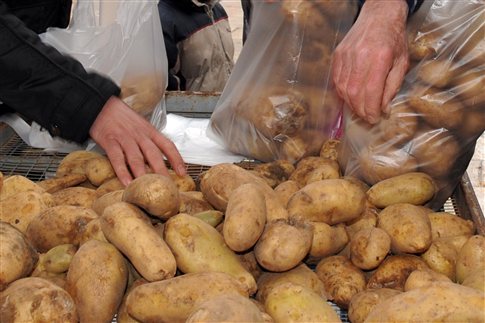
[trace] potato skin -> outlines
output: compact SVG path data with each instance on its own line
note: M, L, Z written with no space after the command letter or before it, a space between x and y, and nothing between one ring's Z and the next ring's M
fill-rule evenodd
M349 237L347 233L346 228L344 224L340 224L331 226L323 222L312 222L313 230L313 235L311 248L309 252L309 256L314 259L319 259L329 256L334 255L341 251L347 244L349 241Z
M92 205L92 209L101 217L103 213L105 208L111 205L122 201L123 192L125 192L122 190L117 190L105 194L95 199Z
M429 269L419 269L411 272L411 273L406 280L404 287L404 291L408 291L417 288L429 286L433 283L438 281L443 282L447 282L451 283L452 282L448 277L433 270Z
M362 291L354 295L351 300L349 305L348 312L348 317L351 323L363 323L367 317L369 313L376 305L385 300L401 293L402 292L394 289L384 288L380 288L378 289L370 289Z
M291 197L288 203L287 207L290 218L319 222L324 222L331 225L352 220L358 217L364 211L366 198L364 193L357 185L342 179L329 179L311 183L302 188Z
M82 183L88 179L84 174L69 174L64 176L47 179L37 182L37 186L38 185L45 189L45 191L49 193L53 193L66 188L75 186Z
M0 295L1 318L2 322L41 322L64 323L74 323L78 322L77 310L73 298L63 289L45 279L34 277L26 277L11 283Z
M456 276L456 270L455 265L458 254L456 249L448 240L444 239L436 239L425 252L421 254L421 257L433 271L443 274L451 280L455 282Z
M485 272L485 237L480 235L474 235L468 239L459 251L458 256L456 262L456 278L458 283L462 283L467 277L475 271L480 269Z
M88 208L92 208L93 203L96 199L96 190L84 187L77 186L75 187L71 187L60 190L52 194L52 196L56 205L67 205L78 206Z
M475 226L473 221L464 219L458 216L449 213L443 212L434 212L427 214L430 220L431 226L432 239L444 238L456 236L465 235L472 236L475 232Z
M134 287L128 294L126 300L127 312L134 318L143 322L149 321L158 322L184 322L196 307L199 304L213 297L220 295L241 295L247 297L249 296L245 287L235 278L228 274L220 272L201 272L185 274L161 281L153 282Z
M296 181L290 180L283 182L274 188L274 191L276 195L280 201L282 205L286 208L288 202L291 196L301 188L299 184Z
M107 181L117 176L109 160L106 156L101 156L97 158L92 158L85 163L85 173L90 183L97 187Z
M131 262L137 270L146 280L151 281L161 280L174 277L177 265L174 257L166 242L162 238L154 229L149 219L140 209L135 206L125 202L118 202L106 208L100 219L101 227L106 239L118 248Z
M377 228L367 228L359 231L353 236L350 242L350 254L352 263L359 268L366 270L374 269L380 265L390 251L391 245L391 240L388 234L384 230Z
M111 322L112 319L120 304L127 284L128 272L127 266L125 260L120 252L112 245L108 243L96 240L90 240L79 248L71 261L67 275L66 282L66 289L74 299L79 316L81 322Z
M6 288L8 284L20 278L28 276L34 268L37 262L39 257L37 253L25 236L17 229L8 223L0 221L0 258L2 261L0 268L0 291Z

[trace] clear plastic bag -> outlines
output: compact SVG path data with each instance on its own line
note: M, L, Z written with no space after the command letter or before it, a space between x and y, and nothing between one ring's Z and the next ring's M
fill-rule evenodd
M280 159L296 161L306 156L318 153L324 141L337 136L341 122L341 105L334 91L331 87L330 71L332 51L351 26L357 14L358 6L356 2L336 0L324 1L300 0L283 0L279 1L254 1L254 10L251 23L251 31L228 82L212 115L207 132L208 136L225 146L233 152L262 161L270 161Z
M426 1L417 14L416 19L409 22L409 46L412 63L401 90L391 103L391 113L376 125L371 127L346 110L344 120L345 128L339 161L343 168L345 175L359 177L371 185L381 180L410 171L422 171L433 177L437 184L438 192L427 206L438 210L452 193L466 169L473 155L476 141L485 129L485 2L470 0L463 1L445 0Z
M168 79L168 65L163 38L162 30L156 1L152 0L126 1L116 0L104 1L78 0L73 10L70 24L67 29L50 28L40 36L43 42L49 44L65 54L75 57L88 70L92 70L108 76L121 87L121 98L133 109L142 115L154 125L157 129L162 130L166 123L166 110L163 99Z

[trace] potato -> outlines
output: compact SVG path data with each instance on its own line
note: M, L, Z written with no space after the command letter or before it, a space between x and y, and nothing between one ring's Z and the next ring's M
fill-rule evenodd
M168 172L170 177L175 183L177 187L180 192L195 191L196 189L196 184L193 178L188 174L184 175L180 175L176 174L173 170L169 169Z
M126 300L127 302L127 297L130 291L137 286L148 283L147 282L147 281L141 278L134 280L134 281L131 285L129 284L126 292L118 309L116 319L117 323L140 323L140 321L136 320L131 316L129 314L127 311L127 307Z
M402 291L404 290L404 285L410 273L416 270L421 269L419 270L429 269L426 263L420 257L413 255L389 255L371 275L367 283L367 289L388 288L396 289Z
M0 220L9 223L24 233L26 232L28 226L34 217L36 217L39 213L48 208L54 206L54 202L50 193L39 193L35 191L22 191L10 196L0 202Z
M299 184L295 181L291 180L286 180L288 181L283 182L274 188L274 191L281 204L285 207L286 207L289 200L292 195L301 188Z
M458 283L462 283L470 274L479 269L485 272L485 237L480 235L471 236L458 252L458 256L456 262L456 278Z
M90 151L78 150L69 153L62 159L56 171L56 177L62 177L69 174L85 174L85 165L87 161L93 158L98 158L103 156L96 152Z
M78 206L87 208L91 208L96 198L96 191L93 189L81 187L71 187L60 190L52 194L53 199L56 205L67 205Z
M431 244L432 240L431 231L431 225L426 211L418 206L406 203L399 203L390 205L381 211L378 215L378 223L377 227L384 230L391 237L391 250L395 253L413 253L411 254L421 253L427 250Z
M80 241L80 245L83 244L88 241L93 239L105 242L108 242L101 228L100 218L96 218L96 219L91 220L85 227L82 233L81 234Z
M310 173L317 168L321 166L329 166L333 168L334 172L339 173L339 166L336 160L329 159L320 157L311 156L301 159L297 164L295 170L291 175L289 179L295 181L302 187L306 185L309 173Z
M306 183L307 184L318 181L328 179L336 179L340 178L340 172L330 165L321 165L316 168L310 172L309 172L307 176Z
M265 179L269 186L273 187L273 188L285 181L287 181L295 169L294 164L287 160L274 160L276 161L266 163L256 164L254 167L253 171L264 179Z
M388 234L384 230L377 228L367 228L359 231L353 236L350 242L350 258L352 263L359 268L365 270L369 270L377 268L382 262L390 251L391 245L391 240Z
M4 178L4 176L2 172L0 170L0 192L1 192L3 184Z
M136 205L155 217L165 220L178 213L180 203L179 192L175 183L168 177L157 174L145 174L133 180L125 189L123 195L123 201Z
M28 276L32 271L38 260L38 255L30 243L20 231L6 222L0 221L0 258L2 261L0 268L0 291L6 288L7 285L20 278Z
M196 213L191 216L193 216L199 219L200 219L214 227L216 227L223 222L224 218L224 214L222 212L215 210L206 210L208 211L204 211Z
M185 213L193 215L197 213L214 209L209 202L205 200L202 193L197 191L186 191L179 193L180 200L179 213Z
M346 223L347 225L345 227L350 240L358 231L364 229L377 227L377 223L378 211L373 207L366 207L363 213L357 218L353 220Z
M321 148L319 155L320 157L329 159L337 161L338 153L338 148L341 142L340 140L334 139L330 139L326 141L325 141Z
M238 257L243 267L249 272L250 272L255 279L256 280L260 277L263 272L262 268L258 263L255 256L253 251L248 251L250 252L236 254Z
M453 79L455 74L454 68L452 62L448 60L443 60L436 59L432 60L428 60L423 63L417 71L417 75L419 79L430 85L438 87L443 88L449 85Z
M271 289L266 298L264 304L267 313L277 322L341 322L341 321L335 310L327 303L325 299L310 289L306 287L287 282L278 285Z
M66 290L73 296L79 316L80 322L111 322L121 302L127 283L128 271L125 260L119 251L112 244L96 240L90 240L81 246L72 259L68 271L66 281Z
M69 174L61 177L56 177L47 179L37 182L37 186L38 185L43 188L46 192L51 193L56 192L65 188L72 187L82 183L88 179L84 174Z
M288 282L308 288L326 300L327 296L322 282L318 277L315 272L303 263L292 269L281 273L268 272L264 272L257 281L258 287L258 291L256 295L256 299L264 303L267 297L267 296L274 287Z
M433 198L437 190L434 180L427 174L419 172L410 172L383 180L373 185L367 192L367 198L369 202L379 208L384 208L390 205L400 203L406 203L416 205L423 205Z
M130 316L137 320L144 322L148 321L165 322L184 322L199 304L212 298L219 295L227 296L232 295L240 295L248 297L247 289L235 278L228 274L221 272L212 272L189 273L181 275L161 281L149 283L134 287L128 294L126 300L127 310Z
M106 181L116 177L116 174L113 168L109 159L105 156L101 156L99 157L90 159L86 161L85 166L85 173L90 183L97 187L98 187Z
M125 202L119 202L105 208L103 214L100 219L101 228L107 240L117 247L130 261L141 275L148 281L155 281L170 278L175 275L176 267L175 258L168 246L162 238L154 229L148 217L139 209L133 205Z
M480 136L485 130L485 114L480 110L480 106L485 102L485 92L481 92L483 93L475 98L470 99L468 103L471 107L468 107L464 118L462 127L456 131L459 137L464 138L474 138ZM473 108L474 105L477 108Z
M45 252L58 245L65 244L72 244L76 246L80 244L81 237L87 224L99 216L91 209L77 206L62 205L53 207L43 210L39 215L32 219L26 231L26 235L32 243L35 248L40 252Z
M467 287L458 285L459 284L437 282L429 286L419 288L394 296L375 306L368 316L366 322L394 322L398 321L409 322L483 322L483 305L485 302L485 297L483 293Z
M93 202L91 207L100 217L103 213L105 208L118 202L122 202L122 198L124 191L125 190L116 190L118 191L113 191L96 198Z
M18 280L10 284L7 289L0 293L0 300L1 316L2 322L31 322L74 323L78 322L78 316L75 303L72 297L63 289L44 279L35 277L26 277Z
M230 194L225 215L223 230L223 236L228 247L237 252L245 251L254 246L263 232L266 222L266 206L265 197L259 186L251 183L247 183L238 187Z
M456 276L455 266L457 257L457 250L448 241L440 239L435 239L432 243L428 249L421 255L422 258L433 271L443 274L451 280L455 282Z
M331 225L349 221L358 217L364 210L366 198L364 192L356 185L346 180L340 179L329 179L311 183L307 185L293 195L289 201L287 207L290 218L319 222L324 222Z
M285 220L279 220L267 224L262 235L254 247L254 253L259 264L264 268L270 271L281 272L289 270L297 266L303 260L310 250L312 241L313 230L310 224L294 220L287 221Z
M400 291L394 289L384 288L380 288L378 289L370 289L362 291L354 295L351 300L349 304L348 311L348 317L351 323L363 323L367 317L370 311L378 304L383 301L401 293Z
M0 192L0 201L3 200L20 192L30 191L34 191L40 194L45 193L45 189L38 185L36 183L25 177L20 175L13 175L3 179L2 188Z
M485 293L485 275L482 267L468 274L467 275L465 279L463 280L462 285L476 289Z
M249 294L253 294L257 289L254 277L244 268L236 255L226 244L222 236L210 225L199 219L189 215L181 213L171 218L165 223L164 238L172 251L176 260L178 269L185 273L192 273L212 271L224 272L234 277L247 288Z
M465 73L454 78L453 83L454 89L462 98L467 99L472 99L478 96L483 93L483 89L485 86L485 78L483 75L483 71L475 69L468 71L465 75Z
M414 289L429 286L435 282L447 282L451 283L452 281L446 276L431 269L421 269L412 271L406 280L404 287L404 291L408 291Z
M42 258L39 262L42 262L42 265L45 271L52 273L57 274L63 273L68 271L71 261L74 255L77 251L77 247L71 244L66 244L62 245L59 245L51 249L44 254Z
M440 238L452 237L453 236L465 235L472 236L475 232L475 227L473 221L464 219L458 216L445 212L434 212L428 214L431 224L431 231L433 240Z
M351 263L350 260L342 256L331 256L321 260L317 265L315 271L317 275L322 281L326 292L331 300L341 308L347 309L351 299L354 295L364 290L366 285L366 280L363 272Z
M398 103L400 104L393 105L388 116L380 121L377 126L381 138L386 142L390 144L397 145L408 142L413 138L418 127L419 121L418 115L407 103Z
M345 225L341 224L336 225L332 226L327 224L323 222L312 222L313 230L313 237L310 251L309 252L309 256L313 259L319 259L329 256L334 255L341 251L349 241L349 237L346 230Z
M256 304L247 297L236 294L234 295L221 295L215 296L197 305L186 320L187 323L204 322L272 322L271 316L261 311Z
M344 179L353 183L360 187L363 192L365 193L370 187L370 186L360 179L356 178L358 177L350 176L343 176L342 179Z
M415 38L414 38L415 35L411 33L410 34L413 38L409 40L409 52L410 56L413 60L420 61L426 58L432 58L436 53L436 46L439 41L439 36L437 36L437 33L432 33L428 32L419 35Z
M102 184L97 188L96 189L96 196L98 197L102 196L107 193L118 190L123 190L126 188L125 187L118 178L113 178L109 180L108 180Z

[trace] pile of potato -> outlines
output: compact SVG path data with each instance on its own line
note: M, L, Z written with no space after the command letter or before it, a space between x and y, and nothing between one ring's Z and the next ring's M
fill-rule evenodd
M435 182L426 173L408 173L381 181L370 187L355 178L342 177L336 158L337 142L326 142L319 156L306 157L296 164L283 160L257 164L250 170L234 164L221 163L200 174L196 181L190 176L147 174L134 180L125 188L117 180L107 158L94 152L75 151L61 161L55 178L34 182L20 175L0 177L0 322L111 322L114 316L118 322L337 322L341 319L329 300L347 312L350 322L429 321L463 321L484 322L485 284L485 237L478 235L473 222L445 212L436 212L423 206L436 192Z

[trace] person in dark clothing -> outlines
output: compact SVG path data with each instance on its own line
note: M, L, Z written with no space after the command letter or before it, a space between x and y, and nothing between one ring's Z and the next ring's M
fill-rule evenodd
M169 78L168 90L195 91L222 91L228 79L233 67L234 46L227 14L218 0L160 0L158 5L168 60Z
M252 0L241 0L241 5L243 12L243 31L242 40L243 44L244 44L248 36L250 28L251 15L252 9Z
M49 26L66 27L69 21L71 5L71 0L48 0L40 2L30 0L7 0L0 3L0 113L14 111L29 120L35 121L50 132L54 136L81 143L90 137L105 150L119 179L125 184L146 172L145 163L148 163L156 173L168 174L163 158L164 154L178 174L185 174L185 165L175 145L167 138L161 134L147 121L119 99L120 89L113 81L96 73L86 71L78 61L41 42L37 34L44 32Z

